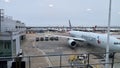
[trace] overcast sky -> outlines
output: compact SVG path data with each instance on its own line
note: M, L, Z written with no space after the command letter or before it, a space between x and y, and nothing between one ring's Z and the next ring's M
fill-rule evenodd
M28 26L61 26L66 26L68 25L68 21L70 18L72 25L77 26L92 26L96 25L101 26L106 26L108 22L108 12L109 0L0 0L0 7L1 9L5 9L4 11L6 16L12 16L15 20L19 20L23 22ZM112 14L111 25L118 26L120 26L120 0L112 0Z

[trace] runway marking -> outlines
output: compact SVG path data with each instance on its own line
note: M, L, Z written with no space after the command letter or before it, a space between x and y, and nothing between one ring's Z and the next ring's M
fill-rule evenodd
M36 47L35 44L36 43L35 40L31 43L34 44L32 46L38 50L40 53L41 51L43 55L46 55L44 51ZM47 57L45 57L47 62L48 62L50 68L52 65L49 58Z
M45 57L47 62L48 62L50 68L52 65L49 58L47 57ZM44 51L43 51L38 48L36 49L41 52L42 52L43 55L46 55Z

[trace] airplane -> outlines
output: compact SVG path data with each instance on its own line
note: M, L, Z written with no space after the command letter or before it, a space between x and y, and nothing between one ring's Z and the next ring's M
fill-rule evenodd
M87 43L94 46L98 48L100 47L101 48L106 49L107 43L108 45L107 40L107 34L102 34L90 32L77 31L71 30L69 32L70 36L66 36L54 35L58 37L68 38L68 43L71 48L73 48L77 47L77 41ZM109 41L109 47L110 55L109 53L110 57L114 57L113 56L112 54L114 54L110 52L120 52L120 40L112 36L110 36ZM69 22L70 27L71 25L70 20Z

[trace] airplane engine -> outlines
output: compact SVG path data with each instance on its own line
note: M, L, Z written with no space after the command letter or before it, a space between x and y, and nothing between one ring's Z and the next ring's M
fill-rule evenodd
M71 48L75 48L77 45L76 41L74 40L68 40L68 43Z

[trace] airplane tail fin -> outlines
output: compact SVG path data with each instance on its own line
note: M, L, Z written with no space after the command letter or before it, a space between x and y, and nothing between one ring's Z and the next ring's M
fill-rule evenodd
M69 26L70 32L72 30L72 26L70 20L69 21Z

